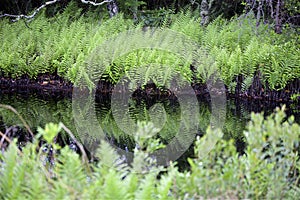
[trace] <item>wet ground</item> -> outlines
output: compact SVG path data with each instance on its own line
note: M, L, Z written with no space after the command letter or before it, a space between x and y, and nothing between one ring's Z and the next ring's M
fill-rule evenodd
M69 96L72 94L73 84L69 81L64 80L61 76L57 75L57 73L47 73L38 75L35 79L29 77L25 75L17 78L13 78L6 76L0 74L0 93L19 93L38 92L42 95L51 95L49 96L58 95ZM271 102L292 102L292 97L294 95L300 94L300 85L300 79L296 79L288 83L283 89L275 90L271 90L267 84L263 83L262 79L262 75L260 73L256 73L253 79L252 83L248 89L243 89L243 82L245 78L241 75L236 77L235 80L237 83L235 90L230 92L229 91L228 87L225 86L227 96L230 97L237 98L245 100L257 100ZM209 92L206 84L198 84L196 79L194 83L191 84L195 92L195 94L202 98L209 98ZM104 81L100 81L97 87L98 92L103 93L112 93L113 85ZM300 102L300 95L297 95L293 101L297 101ZM152 90L152 92L156 92L156 94L159 94L159 90ZM147 91L144 92L147 94Z

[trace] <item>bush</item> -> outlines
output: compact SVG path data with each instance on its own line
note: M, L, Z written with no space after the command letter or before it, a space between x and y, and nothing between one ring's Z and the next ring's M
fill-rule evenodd
M157 140L144 138L154 130L153 124L140 123L135 138L139 148L135 148L133 162L131 168L115 151L108 143L102 142L96 154L99 159L98 163L88 163L83 155L81 161L79 156L67 147L62 148L52 143L55 133L59 132L65 126L52 124L46 125L45 129L39 129L40 134L49 142L58 153L54 155L53 163L47 161L47 155L44 148L38 148L38 138L19 151L15 142L11 143L8 150L1 155L0 170L1 177L0 184L0 197L5 199L28 198L47 199L51 198L86 199L98 198L121 199L150 199L154 198L165 199L218 198L252 198L257 199L268 198L296 198L300 194L299 179L300 162L298 153L300 128L299 124L295 123L293 117L285 119L284 107L265 119L262 114L252 114L251 121L244 133L248 144L245 155L239 156L236 151L232 141L219 140L213 149L207 156L203 157L203 139L214 133L221 134L216 130L208 130L204 138L198 138L195 144L195 158L188 159L191 166L191 171L179 172L175 163L170 163L169 167L165 168L155 165L155 158L149 157L150 153L157 148L163 148Z

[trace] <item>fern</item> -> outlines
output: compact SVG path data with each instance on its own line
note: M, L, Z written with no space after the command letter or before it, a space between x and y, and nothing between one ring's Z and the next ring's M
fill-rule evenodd
M184 34L190 38L198 42L199 41L201 41L203 33L203 29L199 26L200 21L199 18L195 18L193 17L191 12L189 11L185 12L180 12L180 13L173 16L171 27L169 28L175 31L180 32Z
M0 69L7 76L18 77L25 74L34 79L39 73L54 72L78 85L82 84L80 80L84 80L91 69L89 61L90 56L100 44L109 39L113 38L119 34L130 29L140 30L142 25L134 25L132 21L125 19L122 14L112 19L100 22L91 17L81 15L81 9L76 8L76 3L70 3L63 13L52 18L48 18L42 13L29 24L30 30L21 21L10 25L5 19L0 22L1 27L0 36L4 41L1 45L2 53L0 57ZM262 25L258 29L255 25L256 20L250 17L242 18L237 18L227 21L218 17L205 28L199 26L199 18L191 16L191 12L187 11L174 15L170 15L165 18L163 29L167 28L183 34L197 44L203 46L214 59L223 79L228 87L236 75L252 76L258 70L263 73L264 82L269 82L270 89L282 89L291 81L299 77L299 48L296 37L287 38L284 34L280 35L270 32L267 27ZM158 71L161 65L168 66L191 82L193 80L189 67L192 61L187 55L176 58L180 52L169 52L142 50L137 52L133 52L121 58L115 58L117 51L112 54L108 63L104 66L105 72L97 70L91 73L92 77L99 78L99 76L113 83L117 83L120 77L125 74L129 75L130 80L135 84L137 77L133 77L128 73L131 69L155 63ZM203 74L198 76L201 82L205 82L211 73L208 68L199 66L199 71ZM163 77L154 78L156 82L166 85L173 75L166 72ZM169 38L168 41L159 41L161 46L167 48L169 44L175 42L179 45L185 45L180 41ZM121 42L115 46L127 46ZM191 50L188 54L196 53ZM98 59L104 59L99 55ZM205 68L206 72L200 71Z
M135 191L135 199L151 199L156 198L155 193L155 174L153 173L149 173L151 174L147 174L141 182L140 186L139 186L138 190Z
M174 182L177 171L177 169L172 166L171 166L172 168L168 171L168 175L163 175L160 179L160 181L158 185L157 184L157 188L158 198L161 199L173 199L171 198L172 194L172 190L173 182Z
M22 169L22 164L17 161L18 156L17 151L17 146L12 144L8 151L4 154L4 157L5 163L1 164L2 165L0 174L1 174L0 184L1 184L0 190L1 192L1 198L4 198L13 199L17 197L21 194L21 189L23 185L25 168L23 167Z
M104 183L103 190L103 197L106 199L127 199L128 197L128 195L126 189L125 182L121 182L119 178L119 174L112 169L110 169L107 174Z
M20 152L15 141L11 143L7 151L1 156L0 169L0 199L7 199L39 198L46 199L89 199L93 198L124 199L157 199L201 198L221 197L228 198L233 197L253 198L278 197L278 196L295 198L299 190L297 169L299 168L299 157L295 149L299 146L297 139L299 137L300 129L299 125L294 121L294 117L285 118L284 107L265 119L264 114L252 114L250 123L244 132L248 145L246 150L247 156L238 156L233 141L219 140L204 159L200 157L205 149L206 143L199 139L195 142L195 157L188 159L192 170L179 172L173 164L164 168L156 165L155 159L148 156L153 147L158 147L157 141L145 139L145 136L153 134L153 125L145 122L139 124L139 129L135 132L137 142L142 148L134 148L134 160L131 167L121 160L113 148L107 143L102 143L98 152L99 162L88 164L93 168L93 172L86 171L78 155L66 148L61 149L60 154L55 154L55 165L49 168L43 165L41 152L37 151L39 142L36 138ZM225 121L225 137L230 134L240 137L244 123L236 125L239 120L231 117L229 121ZM209 110L202 111L204 121L208 118ZM220 137L221 133L218 131L216 136ZM48 133L41 131L42 135ZM204 137L208 139L210 134Z
M241 85L241 91L243 92L247 92L245 91L249 89L248 88L252 85L253 81L253 77L252 76L248 76L246 77L245 77Z

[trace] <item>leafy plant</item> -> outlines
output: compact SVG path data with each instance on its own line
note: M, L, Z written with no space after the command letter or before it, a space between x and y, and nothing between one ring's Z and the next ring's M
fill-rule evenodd
M199 17L195 17L191 12L187 11L169 15L161 23L161 29L170 29L189 38L205 51L209 59L202 58L197 69L198 73L198 80L192 79L192 73L189 66L194 64L187 56L183 58L171 52L164 52L160 50L139 49L116 59L112 59L106 66L102 78L114 84L125 74L129 72L138 72L138 67L152 65L154 71L162 70L161 65L168 66L172 72L178 72L189 81L203 82L207 81L207 76L213 72L218 71L224 82L231 90L235 92L235 77L242 75L246 77L243 90L246 90L249 85L249 81L259 70L263 82L272 90L281 90L292 81L300 78L299 65L299 47L296 35L290 35L287 30L280 35L270 31L267 25L256 26L256 20L251 16L236 18L228 21L219 17L213 21L205 28L199 26ZM76 4L70 4L64 12L52 18L46 18L43 12L27 26L20 21L11 25L7 20L1 20L0 38L4 41L1 45L2 52L0 56L0 68L3 75L15 78L25 75L35 79L40 73L55 73L77 85L82 84L81 80L86 79L88 72L91 71L91 66L85 66L95 49L105 41L113 38L119 34L128 30L141 30L144 24L136 24L131 20L125 19L122 14L109 20L101 21L89 14L81 15L80 9L76 9ZM173 74L164 73L162 80L156 80L168 84L168 79L172 78ZM131 81L136 82L137 77L128 74ZM126 44L119 44L120 48Z
M34 140L20 151L17 150L16 142L12 142L7 151L3 153L0 164L0 198L13 199L22 197L31 198L35 197L44 199L53 198L67 198L72 199L81 198L85 199L96 198L117 198L121 199L156 198L173 199L186 198L296 198L299 194L299 179L298 174L300 169L299 156L299 141L300 125L294 122L293 116L286 120L283 107L265 119L262 114L252 114L251 121L244 133L248 144L245 155L239 156L236 151L233 140L219 140L212 150L205 156L205 143L211 134L222 135L218 130L207 129L207 134L195 142L195 158L189 158L191 170L179 172L175 164L170 163L168 167L164 168L155 164L155 158L149 157L151 152L159 147L157 141L147 138L154 130L152 125L144 122L139 124L136 134L136 141L142 148L136 147L133 152L134 158L130 166L125 162L124 157L118 154L107 142L103 141L97 151L98 162L88 164L93 170L89 171L76 153L65 147L61 149L60 153L55 155L55 164L50 168L43 164L41 148L37 152L38 140ZM46 133L45 129L41 130L42 135Z

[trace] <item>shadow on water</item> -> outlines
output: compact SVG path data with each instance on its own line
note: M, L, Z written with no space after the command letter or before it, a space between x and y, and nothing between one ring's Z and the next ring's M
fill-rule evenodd
M74 127L74 119L72 115L72 103L70 97L56 96L44 96L34 93L26 93L24 94L1 94L0 99L0 103L10 105L16 109L24 118L35 133L37 132L37 126L44 127L46 123L52 122L56 123L63 122L76 136L76 131ZM166 119L158 118L156 119L152 117L155 123L165 120L161 129L155 137L160 138L163 143L167 144L175 135L179 130L181 119L181 110L179 102L176 98L154 97L151 99L134 96L128 101L128 115L132 121L150 120L149 110L156 109L156 113L164 112ZM276 107L281 105L277 103L248 101L229 99L226 105L226 117L223 129L223 138L227 140L232 138L235 142L237 151L242 154L246 146L243 132L247 123L250 119L250 113L264 111L265 115L271 114ZM105 134L108 141L121 149L132 152L136 145L133 136L125 133L122 129L122 122L116 122L111 109L111 101L110 97L108 94L104 95L97 95L96 100L96 112L99 123ZM23 144L31 140L26 135L21 122L13 112L4 109L0 109L0 131L12 137L17 137L19 144ZM203 136L210 123L211 111L210 102L198 99L199 103L199 120L197 132L190 134L189 137ZM181 157L177 160L180 169L188 169L187 157L193 157L193 144L191 144L189 149L185 151ZM291 105L287 105L287 115L294 115L297 122L300 123L300 115L299 110ZM120 114L126 111L120 110Z

